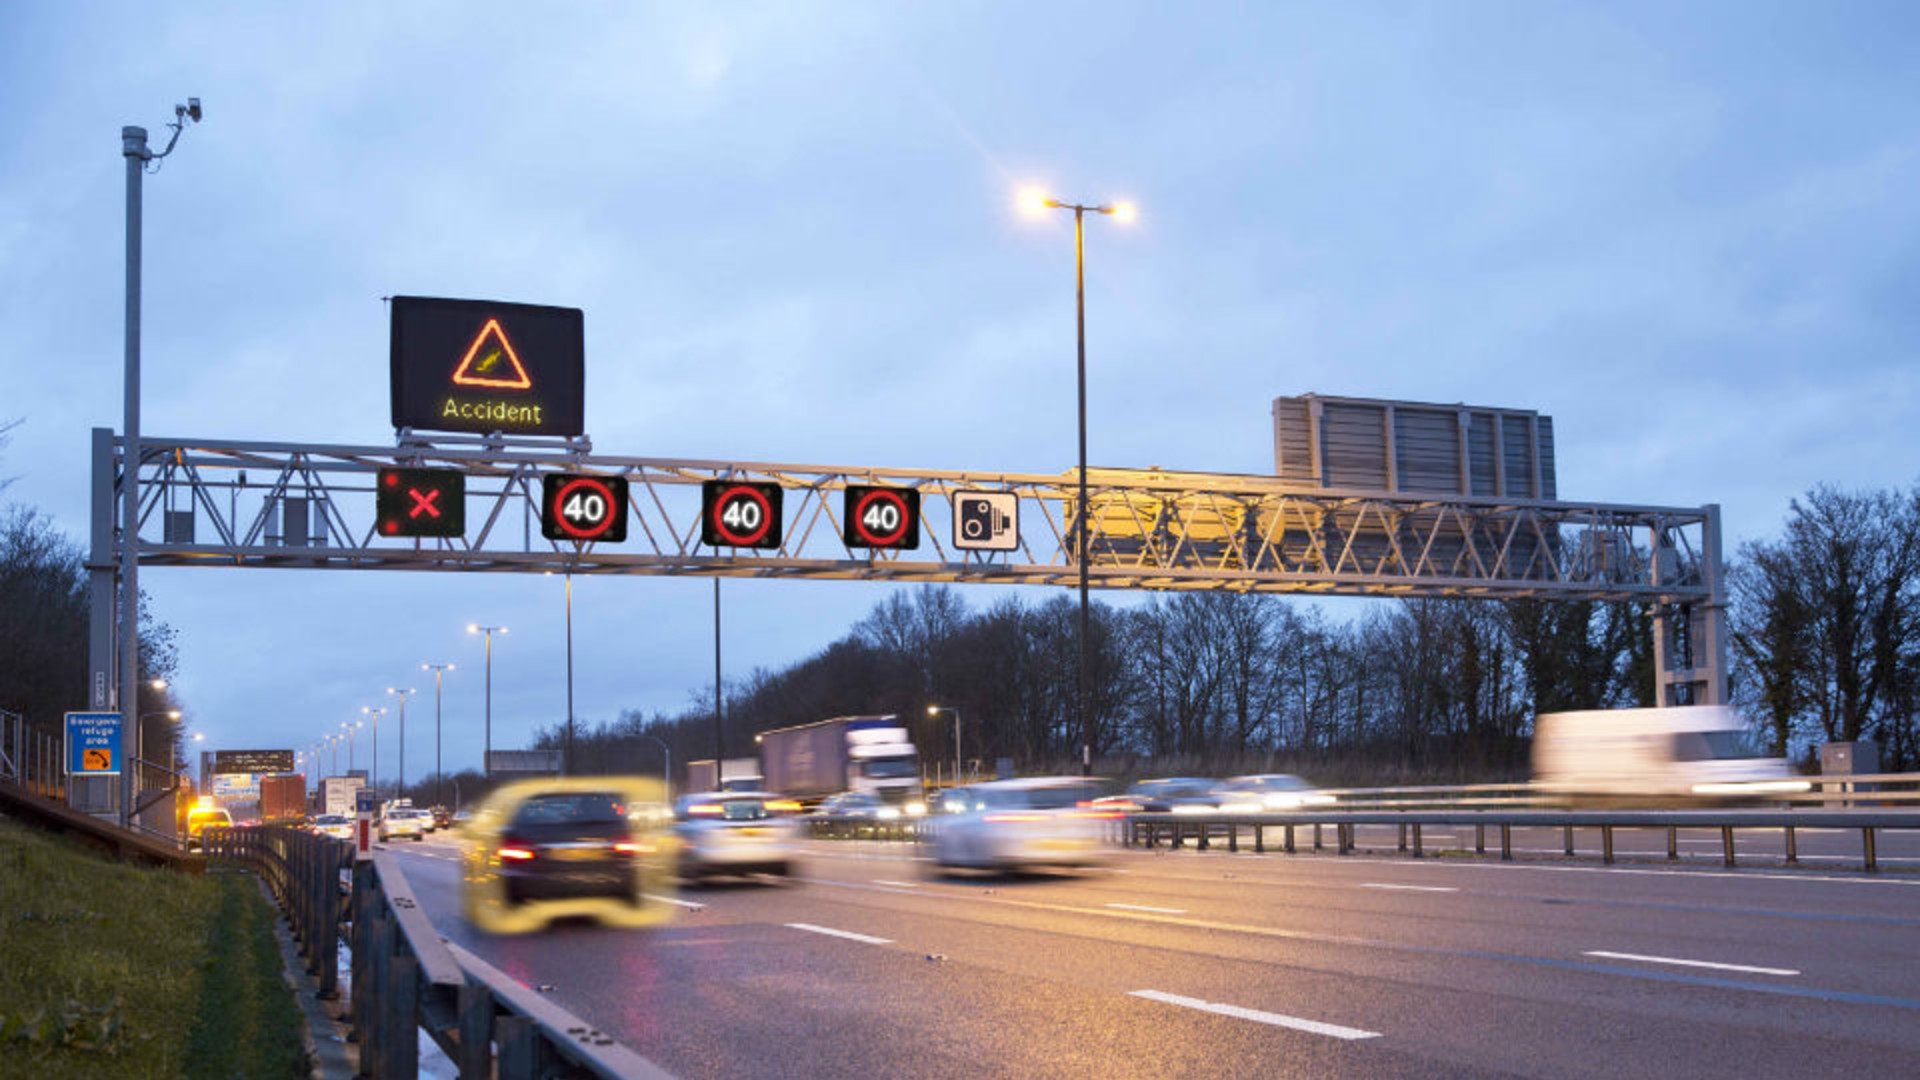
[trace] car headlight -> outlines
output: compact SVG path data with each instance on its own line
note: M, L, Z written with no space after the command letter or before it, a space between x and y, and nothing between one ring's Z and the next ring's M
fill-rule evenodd
M876 813L876 817L883 820L889 820L896 819L902 815L898 808L888 806L880 808Z
M1171 807L1171 812L1178 814L1191 814L1200 815L1214 813L1215 807L1197 804L1178 804Z
M905 808L905 813L909 816L924 816L927 812L927 807L925 803L921 801L914 801L906 804Z

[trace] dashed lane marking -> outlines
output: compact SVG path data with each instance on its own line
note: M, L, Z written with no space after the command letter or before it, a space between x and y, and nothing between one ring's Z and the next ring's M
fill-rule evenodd
M1199 999L1152 990L1138 990L1130 992L1132 996L1197 1010L1349 1041L1381 1037L1379 1033L1233 1005L1209 1002Z

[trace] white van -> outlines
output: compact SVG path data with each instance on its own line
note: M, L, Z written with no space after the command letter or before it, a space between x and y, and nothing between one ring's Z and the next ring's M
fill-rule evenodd
M1596 797L1620 797L1637 800L1739 800L1811 790L1808 782L1791 778L1785 758L1759 756L1747 738L1748 728L1728 706L1683 706L1542 714L1536 720L1533 748L1534 785L1546 793L1578 801Z

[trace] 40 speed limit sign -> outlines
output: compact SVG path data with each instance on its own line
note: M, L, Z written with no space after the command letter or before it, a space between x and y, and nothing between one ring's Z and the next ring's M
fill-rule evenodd
M920 546L919 491L907 488L848 485L845 490L842 525L843 541L850 548L913 550Z
M702 482L702 544L709 546L719 546L776 549L782 545L782 489L777 483L720 480Z
M547 539L613 543L625 542L627 533L628 480L624 477L563 474L549 474L543 477L542 533Z

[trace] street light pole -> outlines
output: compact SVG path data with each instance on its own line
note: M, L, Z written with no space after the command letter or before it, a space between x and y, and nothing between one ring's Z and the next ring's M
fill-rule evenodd
M380 788L380 779L378 775L378 719L388 711L384 708L376 708L363 706L361 711L371 719L371 736L372 748L369 787L377 793Z
M409 697L418 691L413 688L388 688L387 692L397 697L399 705L398 716L398 785L396 789L397 796L404 796L406 787L405 750L406 726L406 708Z
M1076 292L1078 448L1077 502L1074 545L1079 594L1076 705L1081 733L1083 775L1091 775L1092 748L1095 741L1094 721L1089 703L1090 673L1087 457L1086 350L1084 286L1084 214L1090 212L1108 215L1123 223L1132 221L1136 213L1131 203L1119 202L1107 205L1084 205L1053 198L1036 189L1028 189L1019 196L1023 209L1035 212L1045 209L1067 209L1074 213Z
M124 400L119 573L118 707L123 716L138 712L138 648L139 598L138 583L140 438L142 253L143 176L148 163L165 158L173 151L188 119L197 123L202 116L199 98L189 98L187 105L176 105L173 133L165 149L155 153L148 146L146 129L135 125L122 127L122 151L126 167L125 225ZM130 825L137 791L135 762L142 756L138 717L132 724L122 724L120 750L125 763L120 776L121 823Z
M715 709L714 735L716 788L724 753L724 733L721 646L721 608L720 579L716 576L713 581L714 631Z
M469 632L483 634L485 643L485 727L483 757L483 776L491 777L491 663L492 637L495 632L504 634L508 629L504 626L483 626L476 624L469 624Z
M930 717L934 717L943 711L953 714L954 730L955 768L953 776L956 784L960 782L963 760L961 746L961 718L960 711L956 708L948 708L936 706L929 706L927 712Z
M572 602L572 581L570 571L565 579L566 609L566 682L567 700L565 740L563 754L563 775L570 776L574 774L574 668Z
M455 665L451 663L440 664L426 663L421 665L423 670L432 670L435 681L435 747L436 751L435 764L435 795L436 805L445 805L444 794L444 775L442 769L441 749L443 676L446 671L454 670Z

